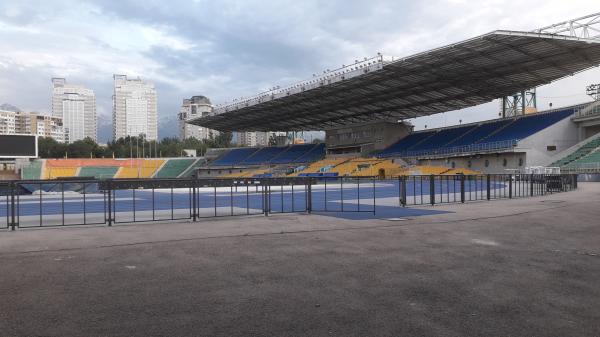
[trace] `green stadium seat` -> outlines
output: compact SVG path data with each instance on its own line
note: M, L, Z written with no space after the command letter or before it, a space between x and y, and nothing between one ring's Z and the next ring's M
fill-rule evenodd
M181 174L185 172L197 159L169 159L159 170L155 175L154 178L177 178Z
M34 180L41 179L41 174L42 170L43 162L39 160L34 160L36 161L31 162L29 166L23 168L22 171L22 179L27 180Z
M549 166L564 167L575 167L579 163L594 162L595 155L588 159L588 155L600 147L600 137L590 141L582 146L574 152L555 162Z
M190 166L184 172L181 176L183 178L187 178L192 177L193 174L196 169L201 166L205 164L206 164L206 160L202 159L199 159Z
M78 177L94 177L98 179L104 179L113 178L116 174L119 168L120 167L98 167L91 166L87 167L81 167Z

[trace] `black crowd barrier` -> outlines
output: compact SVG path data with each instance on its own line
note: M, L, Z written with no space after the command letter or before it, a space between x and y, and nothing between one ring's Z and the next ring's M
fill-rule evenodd
M375 177L322 177L195 179L108 179L21 180L0 183L0 213L2 217L1 228L14 230L18 228L85 225L109 225L127 223L180 220L196 221L202 218L249 215L265 215L281 213L342 212L367 212L376 213L378 201L389 206L389 200L397 199L397 206L430 205L446 203L462 203L470 201L529 197L572 190L577 188L577 175L492 174L488 175L441 175L403 176L396 179L379 180Z

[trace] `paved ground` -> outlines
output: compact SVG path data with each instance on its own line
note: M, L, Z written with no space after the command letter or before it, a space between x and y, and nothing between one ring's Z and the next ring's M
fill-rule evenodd
M0 331L2 336L546 336L600 336L600 183L587 183L577 191L536 198L438 206L432 209L451 213L434 213L401 221L348 219L316 215L280 215L267 218L261 216L210 220L194 223L141 224L112 227L65 228L0 232Z

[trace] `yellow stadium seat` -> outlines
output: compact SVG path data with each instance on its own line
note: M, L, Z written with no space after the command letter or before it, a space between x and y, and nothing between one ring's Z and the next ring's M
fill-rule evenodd
M312 163L311 164L301 171L290 174L290 176L298 176L299 173L316 173L320 172L321 169L328 166L332 166L333 167L342 163L349 160L348 158L338 158L336 159L326 158L319 161Z
M133 162L131 166L124 166L120 168L116 175L116 178L151 178L164 162L164 160L151 160L141 160Z
M76 177L77 175L78 167L46 167L44 171L45 171L43 177L43 178L48 179L52 179L72 177Z

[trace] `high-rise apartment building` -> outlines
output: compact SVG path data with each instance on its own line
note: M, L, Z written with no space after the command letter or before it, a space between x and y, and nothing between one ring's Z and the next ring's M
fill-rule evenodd
M38 113L34 113L5 111L0 110L0 134L26 134L37 135L41 137L50 137L59 142L65 142L65 135L63 129L63 123L61 117L42 115Z
M130 79L125 75L118 75L114 74L113 115L113 136L115 140L119 138L130 136L139 136L143 134L147 140L158 140L157 96L154 85L141 80L140 78Z
M5 135L11 134L15 134L16 132L16 122L15 118L16 112L10 111L0 110L0 134Z
M208 116L212 111L212 105L209 99L204 96L194 96L189 99L184 99L178 116L179 124L179 137L181 140L193 137L199 140L208 139L212 136L215 137L218 135L218 131L199 126L186 123L188 120L200 117Z
M80 85L68 84L65 78L52 78L53 87L52 102L52 116L62 118L63 127L65 136L65 141L69 143L89 137L97 142L97 129L96 100L94 92Z
M241 146L246 146L250 147L255 146L267 146L269 143L269 132L236 132L236 143Z

